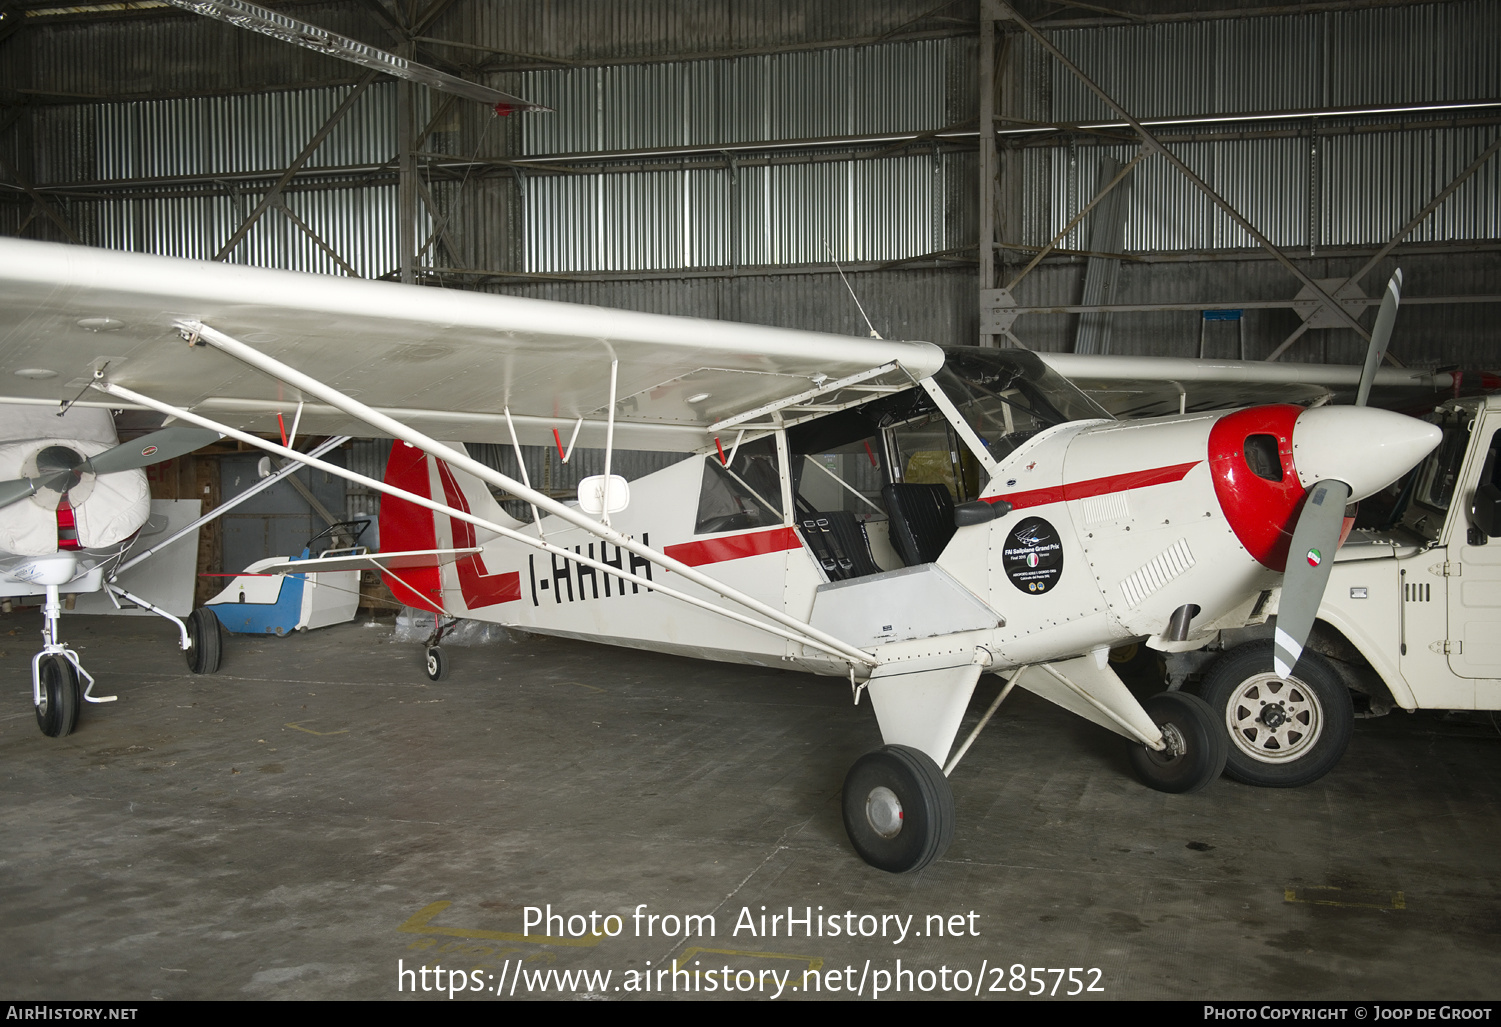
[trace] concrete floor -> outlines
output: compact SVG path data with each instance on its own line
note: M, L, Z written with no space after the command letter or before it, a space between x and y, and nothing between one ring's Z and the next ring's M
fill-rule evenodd
M30 711L28 669L40 619L24 610L0 619L0 662L10 682L0 714L0 910L0 995L10 999L398 998L440 979L397 972L441 965L443 985L513 986L521 999L537 972L610 971L611 977L534 990L533 995L625 997L676 958L698 972L699 998L727 979L764 998L814 968L823 987L964 987L995 999L1024 984L1012 966L1065 969L1040 981L1060 994L1095 984L1094 998L1348 999L1501 998L1501 894L1494 877L1501 834L1501 738L1487 716L1401 715L1358 723L1348 757L1326 780L1300 790L1259 790L1223 779L1195 796L1152 793L1131 778L1122 740L1023 693L1012 697L953 776L959 821L948 855L917 875L891 876L863 865L846 843L838 790L850 762L880 742L869 708L851 709L843 682L539 638L451 652L450 680L428 684L416 646L391 644L392 627L350 625L283 640L227 637L224 668L216 677L192 678L160 620L66 617L63 632L117 703L87 707L73 736L42 738ZM743 908L758 919L766 911L913 917L906 940L734 932ZM525 907L551 905L553 913L621 915L619 937L547 945L523 939ZM715 937L645 936L630 916L643 903L645 915L714 915ZM937 915L964 936L915 937ZM970 719L996 694L985 678Z

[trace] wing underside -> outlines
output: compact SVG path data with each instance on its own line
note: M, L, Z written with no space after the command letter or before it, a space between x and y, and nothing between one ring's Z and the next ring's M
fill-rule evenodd
M942 352L928 343L886 341L764 326L623 311L491 294L434 289L0 238L0 402L54 404L77 396L101 366L110 381L247 430L276 431L278 412L289 427L303 398L295 391L210 348L187 346L177 325L200 321L440 439L475 442L509 442L507 410L523 444L550 444L554 427L567 439L580 419L579 446L603 446L610 396L611 364L617 362L616 447L687 452L713 445L712 427L886 365L889 371L867 381L874 387L910 384L941 367ZM370 428L327 406L308 402L300 413L303 433L370 435Z

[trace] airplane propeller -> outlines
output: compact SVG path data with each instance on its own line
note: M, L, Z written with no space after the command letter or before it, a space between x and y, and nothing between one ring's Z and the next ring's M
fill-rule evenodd
M1301 654L1318 612L1342 532L1345 507L1350 495L1349 485L1337 480L1319 481L1310 489L1294 530L1284 577L1275 635L1274 662L1276 673L1284 679L1289 677Z
M1292 534L1278 612L1274 649L1274 668L1279 677L1287 680L1300 657L1318 613L1343 529L1344 512L1352 491L1348 483L1334 479L1318 480L1310 487ZM1357 392L1356 406L1366 406L1375 375L1387 349L1400 299L1402 276L1399 268L1390 279L1377 315Z
M1377 370L1386 353L1400 300L1401 288L1403 278L1401 270L1397 269L1389 281L1377 315L1360 380L1355 403L1356 407L1367 405L1370 390Z
M67 446L57 445L46 447L37 454L38 477L14 479L0 482L0 510L24 499L43 489L64 493L78 484L84 474L107 474L142 468L190 453L217 440L221 435L213 430L179 425L164 428L127 443L120 444L90 458L86 458Z

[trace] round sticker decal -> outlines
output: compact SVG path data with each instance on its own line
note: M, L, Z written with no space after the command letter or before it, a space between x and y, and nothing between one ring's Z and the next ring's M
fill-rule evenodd
M1003 567L1008 578L1022 592L1035 595L1047 592L1057 583L1062 571L1063 557L1061 542L1056 531L1048 521L1039 517L1030 517L1019 522L1007 536L1003 551Z

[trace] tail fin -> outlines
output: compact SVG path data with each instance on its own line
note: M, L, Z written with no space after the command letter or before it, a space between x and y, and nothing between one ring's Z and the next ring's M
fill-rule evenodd
M398 440L394 442L387 462L385 482L406 491L508 527L520 524L503 511L482 481L433 458L413 446ZM472 525L399 498L387 496L382 499L379 521L381 548L389 552L473 547L494 536ZM444 602L440 567L435 562L433 566L403 569L398 575L383 574L383 579L398 601L418 609L444 611ZM509 594L520 586L507 583L502 595L484 576L483 562L473 556L461 557L460 578L466 606L470 608L516 598Z
M435 513L408 501L387 495L382 498L379 515L379 537L382 549L388 551L415 551L436 549ZM401 604L424 610L442 610L442 601L439 569L435 562L431 567L404 568L399 577L383 572L382 580ZM393 443L388 459L384 479L385 483L425 498L431 498L430 475L427 456L423 451L398 440Z

